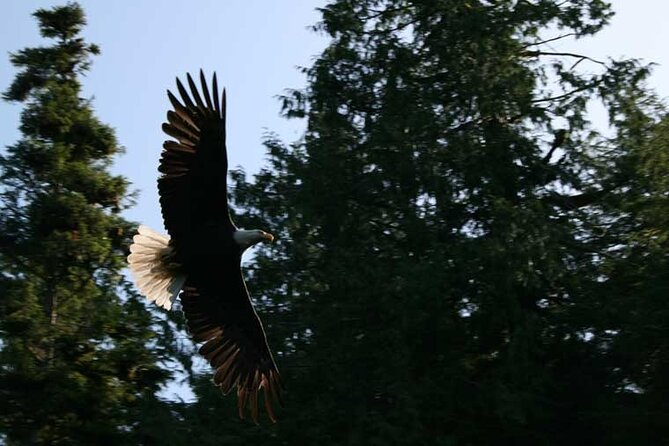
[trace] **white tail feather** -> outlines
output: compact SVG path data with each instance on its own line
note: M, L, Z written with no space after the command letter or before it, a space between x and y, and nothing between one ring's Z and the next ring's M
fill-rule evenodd
M161 307L170 310L187 278L182 274L175 274L172 269L163 263L170 257L173 248L169 246L169 237L157 233L146 226L140 225L130 248L131 253L128 258L131 273L137 286L142 294Z

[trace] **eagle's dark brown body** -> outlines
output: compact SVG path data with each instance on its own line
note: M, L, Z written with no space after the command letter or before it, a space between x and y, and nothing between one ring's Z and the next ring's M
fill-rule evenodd
M158 180L161 208L165 226L170 236L169 243L146 228L135 239L135 249L129 258L133 272L137 271L149 299L164 303L170 292L173 301L175 286L182 284L179 296L187 321L189 331L195 341L204 343L199 350L215 370L214 381L225 393L237 389L239 413L243 418L246 409L250 410L253 419L257 422L260 392L269 417L275 421L273 404L280 401L281 386L278 371L268 347L263 327L251 303L240 266L242 252L249 246L263 240L271 240L272 236L262 231L239 231L231 220L227 203L227 155L225 143L225 91L219 99L217 82L214 74L211 94L201 71L200 75L201 93L191 77L187 76L190 94L177 78L177 87L181 101L168 91L168 96L174 108L167 113L168 122L163 125L163 131L175 139L164 143L159 169L162 174ZM153 270L146 265L166 251L179 269L174 279L150 276ZM150 297L151 292L161 297Z

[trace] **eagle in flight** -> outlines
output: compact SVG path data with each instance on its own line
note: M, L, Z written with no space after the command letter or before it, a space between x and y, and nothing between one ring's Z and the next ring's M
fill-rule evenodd
M204 76L200 70L201 94L189 73L187 79L190 94L178 78L176 82L180 100L168 90L167 95L174 109L167 112L167 123L163 123L163 132L175 139L164 142L159 168L158 186L163 219L169 237L157 233L145 226L140 226L131 246L128 261L135 283L142 294L162 308L169 310L178 296L186 317L188 330L195 342L202 344L198 352L206 358L214 370L214 382L226 394L233 389L237 391L239 416L243 419L247 409L257 424L259 400L261 393L268 416L275 423L273 404L280 403L281 385L278 371L268 346L262 324L252 305L241 270L241 256L245 250L259 242L273 242L273 236L261 230L242 230L237 228L231 218L227 201L227 175L228 165L225 141L226 100L225 89L219 99L217 76L213 75L211 95Z

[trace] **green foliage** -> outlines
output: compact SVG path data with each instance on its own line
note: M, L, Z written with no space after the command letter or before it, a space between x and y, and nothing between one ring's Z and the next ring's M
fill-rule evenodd
M248 277L289 392L278 425L245 430L236 441L297 444L621 444L656 444L666 438L667 400L667 290L666 123L664 108L643 85L650 69L633 60L600 62L583 57L551 53L544 40L550 31L579 38L598 32L612 16L608 4L601 1L333 1L323 9L323 22L316 28L332 37L330 45L307 71L308 89L290 92L282 99L286 117L307 118L308 129L303 139L288 147L270 135L266 141L270 165L249 183L242 171L233 173L240 226L266 228L278 236L274 245L258 250ZM206 387L194 387L201 401L182 410L187 427L219 401ZM595 101L606 106L615 135L607 138L593 127L586 110ZM209 427L206 445L236 430L234 422Z
M119 149L113 130L95 117L89 100L82 98L78 76L88 70L90 56L98 53L97 47L86 43L77 35L86 22L80 6L73 4L35 12L43 37L57 39L52 46L23 49L10 58L19 71L4 98L25 103L21 118L22 138L0 158L2 207L0 211L0 295L0 364L0 429L9 444L136 444L143 427L143 406L162 404L153 395L170 376L159 364L166 354L156 347L155 321L122 274L133 225L119 216L128 204L127 181L106 171Z
M288 391L277 425L254 426L236 419L234 398L222 398L199 362L191 363L192 346L177 335L184 321L174 316L159 320L149 314L120 273L131 225L118 216L127 204L125 180L105 171L118 148L112 130L94 118L89 103L81 99L77 76L88 68L90 55L99 50L77 38L84 16L75 4L36 13L44 36L58 39L53 47L22 50L11 58L21 70L4 97L26 103L21 123L24 137L1 159L3 207L0 217L1 314L0 425L10 444L233 444L406 444L473 445L661 444L669 436L668 256L669 244L669 122L664 105L644 86L651 69L633 60L599 62L579 55L551 53L548 40L595 34L613 15L604 1L332 0L317 28L331 37L331 43L306 72L309 87L282 97L284 115L308 120L305 137L288 147L271 134L265 140L270 164L249 182L243 171L232 172L238 225L265 228L278 236L273 245L259 247L246 275ZM175 359L185 365L197 402L161 402L152 395L167 377L156 361ZM609 113L612 132L600 133L589 120L588 106L601 102Z

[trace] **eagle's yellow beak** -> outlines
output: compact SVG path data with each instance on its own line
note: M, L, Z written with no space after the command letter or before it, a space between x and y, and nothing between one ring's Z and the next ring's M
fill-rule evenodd
M263 235L264 239L268 242L271 243L274 241L274 237L272 234L265 232L264 231Z

